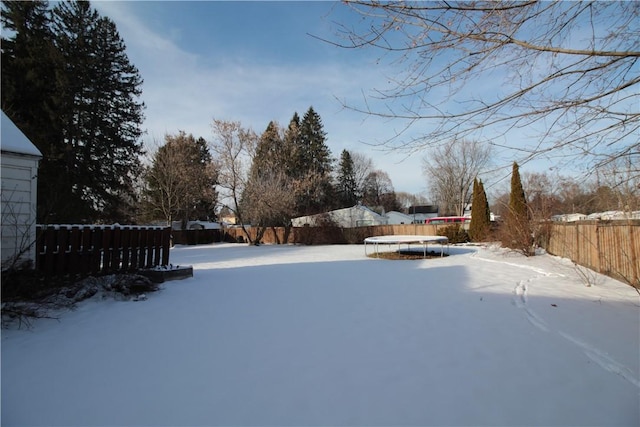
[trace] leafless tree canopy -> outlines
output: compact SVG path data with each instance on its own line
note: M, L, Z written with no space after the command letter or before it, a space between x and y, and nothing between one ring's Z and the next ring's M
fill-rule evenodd
M401 67L401 73L390 78L390 87L377 89L377 97L365 99L364 106L347 106L364 113L403 120L407 129L419 121L428 130L419 136L405 138L403 130L386 143L393 148L417 149L455 139L489 139L493 143L518 151L521 163L537 156L559 157L560 163L580 157L586 167L600 166L620 157L633 158L637 175L640 153L639 133L640 77L640 2L610 2L606 1L564 2L511 1L489 2L411 2L347 1L347 5L362 16L363 21L353 26L340 25L336 45L349 48L373 47L382 51L389 60ZM513 135L532 137L529 143L513 139Z
M444 145L430 151L428 155L423 158L423 172L433 201L437 202L440 209L440 214L462 216L467 205L471 203L473 182L489 164L491 157L491 146L474 141L467 141L463 140Z
M257 145L258 137L252 130L243 128L240 122L214 119L212 123L213 139L211 148L218 162L218 184L222 205L234 213L237 219L244 229L244 220L240 200L241 196L247 185L250 165Z

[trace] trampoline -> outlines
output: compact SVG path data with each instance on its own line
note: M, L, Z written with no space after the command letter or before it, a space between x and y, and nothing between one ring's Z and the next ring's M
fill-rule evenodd
M374 248L374 252L377 256L379 252L379 244L393 245L397 244L399 252L401 248L401 245L406 244L408 248L413 244L421 244L423 247L423 255L426 259L427 249L428 243L439 243L441 246L441 257L444 256L444 246L446 243L448 248L448 238L444 236L414 235L388 235L384 236L377 236L369 237L364 239L365 255L368 255L367 250L367 244L373 244Z

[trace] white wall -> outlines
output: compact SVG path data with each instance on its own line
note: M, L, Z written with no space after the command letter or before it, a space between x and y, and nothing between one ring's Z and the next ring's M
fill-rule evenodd
M19 257L21 261L35 260L35 247L32 243L35 241L37 181L38 158L31 156L26 156L3 151L0 156L1 164L1 253L2 268L6 268L21 251L30 246L29 250Z

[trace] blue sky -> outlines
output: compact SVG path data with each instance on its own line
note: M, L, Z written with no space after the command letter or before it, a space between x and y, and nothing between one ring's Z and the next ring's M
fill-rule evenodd
M127 47L127 54L144 79L142 100L146 103L145 142L149 147L162 143L165 133L174 134L180 130L212 140L211 125L213 118L238 121L260 134L272 119L286 126L295 111L301 116L312 105L322 118L329 148L336 158L345 149L362 153L373 159L375 167L388 173L397 191L424 195L427 185L422 173L422 154L390 153L372 145L384 142L404 127L402 123L366 116L343 108L342 103L362 105L363 96L388 86L388 76L396 71L384 61L379 61L381 52L372 50L344 50L323 42L309 35L334 39L336 26L333 21L356 24L359 17L340 4L329 2L172 2L156 1L118 2L94 1L93 6L103 15L114 20ZM420 126L414 126L410 132L420 132ZM510 167L508 156L500 160Z

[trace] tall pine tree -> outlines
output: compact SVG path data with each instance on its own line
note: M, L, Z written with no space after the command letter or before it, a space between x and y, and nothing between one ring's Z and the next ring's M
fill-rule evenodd
M88 1L60 2L53 10L55 41L66 65L59 73L65 89L62 96L61 118L64 122L62 143L65 153L65 173L69 178L70 190L79 204L76 211L94 219L118 219L123 217L122 204L134 191L132 184L141 172L139 155L143 152L140 140L144 105L138 101L141 91L142 80L137 70L129 61L125 51L125 46L117 31L115 24L109 18L101 17L90 5ZM67 211L65 217L73 214Z
M502 233L503 237L502 240L503 246L516 250L528 256L534 255L533 238L531 226L530 215L525 194L522 186L518 164L514 161L512 170L511 189L509 204L509 208L506 215Z
M478 179L474 180L471 218L469 230L469 235L472 240L477 242L485 240L487 238L490 228L490 211L486 195L482 181Z
M297 191L297 212L301 215L314 214L324 212L333 208L334 192L331 180L332 164L331 153L326 143L326 136L320 116L310 106L300 123L298 137L295 141L295 145L292 151L293 155L294 173L298 180Z
M358 200L356 176L355 174L354 163L350 153L348 150L343 150L341 154L340 161L338 167L336 188L337 198L339 203L338 208L354 206Z
M44 154L40 164L38 186L38 222L115 221L129 221L135 193L133 185L139 175L142 147L140 142L143 104L138 101L142 81L137 70L127 59L124 45L112 20L100 17L87 1L59 2L52 11L46 2L3 2L2 22L11 32L9 37L2 39L2 108Z

